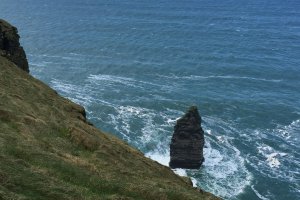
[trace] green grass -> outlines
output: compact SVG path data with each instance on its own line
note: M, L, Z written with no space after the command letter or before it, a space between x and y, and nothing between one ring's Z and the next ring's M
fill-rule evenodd
M12 63L0 56L0 182L0 199L94 199L129 199L154 200L176 199L180 200L197 199L218 199L209 193L201 193L190 185L187 180L174 174L172 170L147 158L143 154L122 141L111 135L103 132L88 124L82 114L82 107L58 95L50 88L16 67Z

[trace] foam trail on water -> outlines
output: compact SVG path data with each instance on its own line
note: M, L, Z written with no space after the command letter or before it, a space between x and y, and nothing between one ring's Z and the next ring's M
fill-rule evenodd
M57 80L58 79L52 79L51 82L53 88L57 90L65 96L76 103L77 103L85 107L88 107L91 103L97 101L91 96L86 94L90 92L89 88L84 86L79 86L69 83Z
M270 200L270 199L265 197L262 195L256 190L255 189L253 185L251 185L251 188L259 199L264 200Z
M260 78L252 77L242 76L224 75L219 75L201 76L196 75L184 76L177 76L173 74L168 76L162 75L157 75L163 78L176 79L185 79L194 81L198 80L213 79L242 79L256 81L273 82L277 83L283 81L280 79L270 79Z

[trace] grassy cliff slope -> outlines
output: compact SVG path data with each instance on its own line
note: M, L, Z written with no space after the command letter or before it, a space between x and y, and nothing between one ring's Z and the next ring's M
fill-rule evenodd
M170 169L159 164L143 156L143 154L112 135L104 133L87 122L84 109L80 106L60 96L56 92L40 81L34 78L19 68L13 63L0 55L0 199L154 199L178 199L182 200L193 199L218 199L210 194L192 187L189 182L173 173Z

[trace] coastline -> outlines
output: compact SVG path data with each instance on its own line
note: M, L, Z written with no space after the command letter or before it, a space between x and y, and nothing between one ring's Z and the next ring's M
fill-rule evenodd
M0 56L0 84L4 87L0 87L0 131L0 156L3 161L0 165L0 177L4 177L0 182L0 197L4 199L16 198L45 199L57 198L62 199L70 199L74 198L85 199L220 199L213 195L200 189L194 188L188 180L175 174L172 170L146 157L140 152L119 139L96 128L88 121L83 107L63 97L44 83L36 79L7 58Z

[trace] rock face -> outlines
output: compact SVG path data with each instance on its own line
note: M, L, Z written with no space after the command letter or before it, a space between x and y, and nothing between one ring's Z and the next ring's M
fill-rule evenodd
M201 165L204 160L203 154L204 140L204 132L201 126L201 118L199 114L198 110L196 106L191 106L185 115L178 120L174 128L174 132L171 143L170 148L170 161L169 166L172 168L198 169Z
M20 38L18 34L17 28L11 25L7 22L1 19L0 20L0 56L4 56L15 64L20 68L27 72L29 72L29 68L25 53L22 46L20 46L19 39Z

